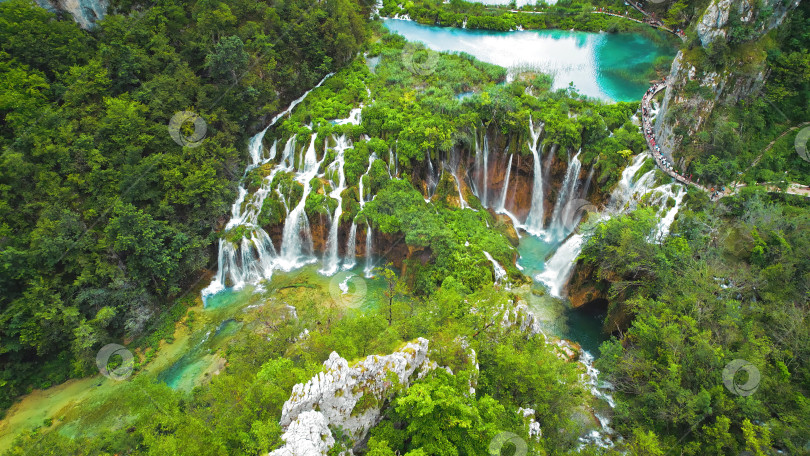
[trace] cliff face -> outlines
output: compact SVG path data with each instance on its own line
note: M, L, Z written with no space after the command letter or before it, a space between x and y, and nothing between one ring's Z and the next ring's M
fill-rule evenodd
M80 26L85 29L89 29L93 27L97 21L103 19L109 5L109 0L37 0L37 4L41 7L53 12L64 12L69 13Z
M760 91L767 77L764 52L748 52L744 61L734 62L724 69L712 69L706 58L700 59L694 57L695 51L679 51L671 68L660 114L656 119L655 130L659 142L665 151L674 151L676 164L683 168L687 159L677 155L684 138L692 136L699 132L716 107L723 104L734 105ZM789 12L799 5L799 0L764 0L759 8L750 0L714 0L707 8L695 28L702 47L708 49L713 42L728 42L732 27L742 27L750 41L754 41L781 24Z
M707 8L696 26L696 31L703 47L708 47L710 43L718 39L728 39L730 19L736 16L742 26L761 36L782 23L789 12L799 4L800 0L764 0L759 9L753 0L714 0Z

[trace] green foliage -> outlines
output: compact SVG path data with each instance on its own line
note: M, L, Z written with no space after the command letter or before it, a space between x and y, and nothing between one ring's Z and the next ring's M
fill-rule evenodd
M282 5L240 0L144 3L118 2L123 14L109 13L92 33L82 31L69 17L64 20L26 0L0 3L0 229L0 369L3 373L0 411L29 388L48 385L91 372L95 350L107 342L125 337L140 338L152 319L172 308L172 299L190 288L211 263L213 231L228 213L243 162L250 121L274 113L328 73L348 63L365 40L367 10L345 0L308 0ZM194 111L206 121L207 136L199 147L185 150L171 139L166 126L176 111ZM280 207L262 208L262 223L279 222Z

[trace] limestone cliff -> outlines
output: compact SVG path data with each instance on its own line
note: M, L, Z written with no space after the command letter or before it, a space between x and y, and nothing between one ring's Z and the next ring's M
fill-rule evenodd
M799 5L799 0L765 0L759 5L749 0L713 0L694 27L698 42L678 52L667 78L668 84L654 129L658 140L665 151L674 151L674 160L680 168L684 168L688 159L680 154L684 139L696 135L719 105L735 105L759 92L768 76L765 61L766 53L750 45L783 22L789 12ZM701 46L709 52L719 52L710 44L719 42L722 47L730 40L732 29L743 30L748 51L743 54L743 60L735 61L723 68L718 68L712 65Z
M37 4L41 7L53 12L62 12L69 13L80 26L85 29L89 29L93 27L97 21L103 19L109 5L109 0L37 0Z
M728 28L733 19L739 18L740 25L747 28L749 33L754 33L756 37L763 35L783 22L789 12L799 4L800 0L763 0L760 7L752 0L714 0L706 9L696 26L696 32L704 48L717 39L728 39Z

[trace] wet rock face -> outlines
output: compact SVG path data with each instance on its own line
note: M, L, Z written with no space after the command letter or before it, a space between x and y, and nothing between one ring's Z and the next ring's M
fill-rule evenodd
M37 4L41 7L53 12L63 11L70 14L73 18L82 28L87 29L93 28L96 22L104 18L109 4L109 0L37 0Z
M400 350L385 356L372 355L352 366L334 351L324 363L324 370L305 384L294 385L290 399L284 404L280 424L285 431L282 438L285 442L284 446L271 452L269 456L304 456L325 455L335 441L328 426L342 427L344 432L357 444L364 440L369 429L378 423L383 403L390 398L395 381L406 385L416 378L422 376L436 366L427 359L428 340L421 338L407 344Z

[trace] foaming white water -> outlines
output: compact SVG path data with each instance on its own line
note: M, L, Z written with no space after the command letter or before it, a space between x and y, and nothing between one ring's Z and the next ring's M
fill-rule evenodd
M535 279L545 284L549 288L549 292L552 296L561 297L563 289L566 284L575 264L576 259L580 254L584 240L584 236L578 233L570 236L556 251L546 263L544 271L537 275Z
M337 172L337 182L331 181L333 188L329 195L332 198L337 200L338 204L335 210L330 228L329 236L327 240L323 266L320 272L326 275L332 275L337 272L339 268L338 243L338 231L340 219L342 212L342 202L341 193L346 189L346 184L344 170L344 153L348 146L348 142L343 135L337 139L337 144L334 149L337 154L335 160L329 165L327 174L333 175Z
M531 208L524 224L524 229L535 236L540 236L543 234L544 222L544 211L543 170L541 164L540 150L543 144L539 142L544 127L542 123L535 129L530 117L529 129L531 136L531 140L529 144L529 148L532 153L533 159L533 170L534 172Z
M498 263L487 251L483 251L484 256L491 262L493 266L494 276L494 280L496 284L500 284L504 282L504 280L507 276L507 273L504 267Z
M579 175L581 168L581 163L579 160L580 150L573 158L569 160L567 171L554 208L552 213L551 224L549 230L549 235L556 239L560 239L567 235L566 230L566 226L572 226L576 224L570 219L577 215L568 213L571 210L577 210L570 203L577 195L577 189L579 181Z

